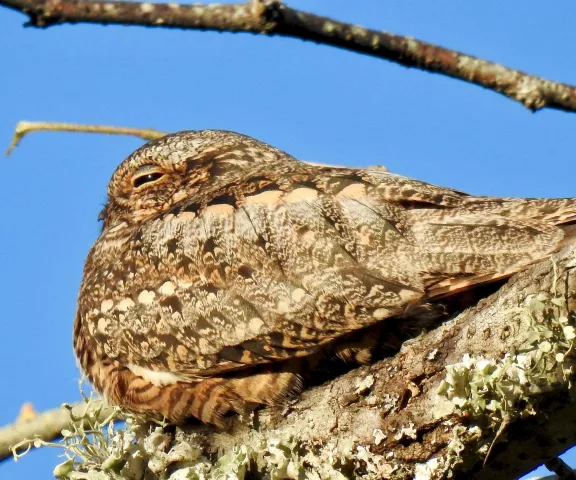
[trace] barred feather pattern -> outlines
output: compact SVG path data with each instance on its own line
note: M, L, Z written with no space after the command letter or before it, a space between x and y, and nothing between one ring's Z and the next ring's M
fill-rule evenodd
M324 368L333 356L359 363L369 362L375 338L358 334L376 324L385 326L379 340L396 348L404 337L418 328L417 309L484 283L502 279L546 257L573 240L571 225L576 219L576 199L525 199L478 197L389 173L381 168L342 168L307 164L252 138L226 131L184 131L145 144L120 164L109 183L107 203L102 213L103 228L86 261L74 329L74 348L82 368L108 400L135 412L180 423L190 416L223 427L230 413L244 413L258 405L278 404L302 391L307 373Z

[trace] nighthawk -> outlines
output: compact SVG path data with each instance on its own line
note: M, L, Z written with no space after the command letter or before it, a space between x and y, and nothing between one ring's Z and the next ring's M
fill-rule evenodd
M307 164L262 142L228 131L184 131L150 142L133 153L117 168L108 187L108 200L102 214L103 228L86 261L74 329L74 348L84 372L109 401L134 412L179 423L190 417L221 426L230 414L246 412L256 406L280 403L302 390L304 373L319 370L333 357L365 363L378 342L394 344L402 334L414 330L418 320L407 314L482 284L504 278L551 254L572 240L572 224L576 219L576 199L525 199L477 197L392 174L381 168L340 168ZM377 339L357 333L375 324L392 326Z

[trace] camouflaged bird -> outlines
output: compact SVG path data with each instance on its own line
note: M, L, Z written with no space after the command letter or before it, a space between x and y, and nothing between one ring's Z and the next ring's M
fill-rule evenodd
M397 325L380 339L393 344L398 334L414 328L408 312L471 287L508 276L553 253L572 239L571 225L576 219L576 199L522 199L477 197L388 173L383 168L342 168L305 164L277 149L243 135L224 131L187 131L166 136L142 146L118 167L108 186L108 201L101 215L103 229L86 260L74 330L75 351L83 370L109 401L135 412L179 422L191 417L223 427L229 414L248 411L259 404L278 404L302 390L304 373L321 369L328 358L336 356L361 363L368 361L375 337L356 334L372 324Z

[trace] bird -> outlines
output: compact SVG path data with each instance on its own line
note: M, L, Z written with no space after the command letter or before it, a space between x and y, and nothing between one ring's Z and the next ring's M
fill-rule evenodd
M402 341L420 328L419 316L440 316L436 307L463 292L505 279L575 241L576 199L531 199L476 196L397 175L381 167L353 168L305 163L274 147L244 135L223 130L197 130L170 134L141 146L117 167L108 185L107 201L100 215L102 231L86 258L74 324L73 341L78 363L96 389L108 400L129 412L178 424L195 419L225 429L235 415L243 415L262 405L280 405L298 395L306 386L307 378L327 367L333 357L357 364L369 363L379 343L398 349ZM373 326L380 326L380 335L365 334Z

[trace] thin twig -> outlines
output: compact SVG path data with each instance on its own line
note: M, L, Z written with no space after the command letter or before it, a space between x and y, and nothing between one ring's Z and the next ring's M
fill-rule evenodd
M568 466L561 458L557 457L545 463L546 468L556 474L558 479L563 480L576 480L576 475L573 469Z
M61 437L61 431L69 426L71 418L70 410L60 407L38 414L34 419L26 421L17 421L14 423L0 428L0 462L13 456L11 448L26 439L40 439L46 441L50 441ZM82 416L82 410L87 408L85 402L80 402L72 407L75 416ZM113 408L104 408L100 414L99 418L103 420L110 416Z
M146 140L153 140L166 135L166 133L151 129L145 129L98 125L93 125L53 122L38 122L20 121L16 126L14 134L11 143L6 152L7 157L26 134L37 131L58 131L77 132L98 133L136 136Z
M381 58L409 67L413 67L466 81L500 93L520 103L534 111L544 108L550 108L576 112L576 87L552 81L409 37L369 29L290 8L279 0L252 0L246 3L229 5L223 4L184 4L120 1L69 0L0 0L0 5L22 12L29 16L28 26L45 27L65 23L86 23L132 25L155 27L259 33L299 38Z
M489 447L486 455L483 462L483 466L485 467L487 463L494 446L498 443L507 427L512 423L512 419L510 414L506 413L503 417L500 424L498 429Z

